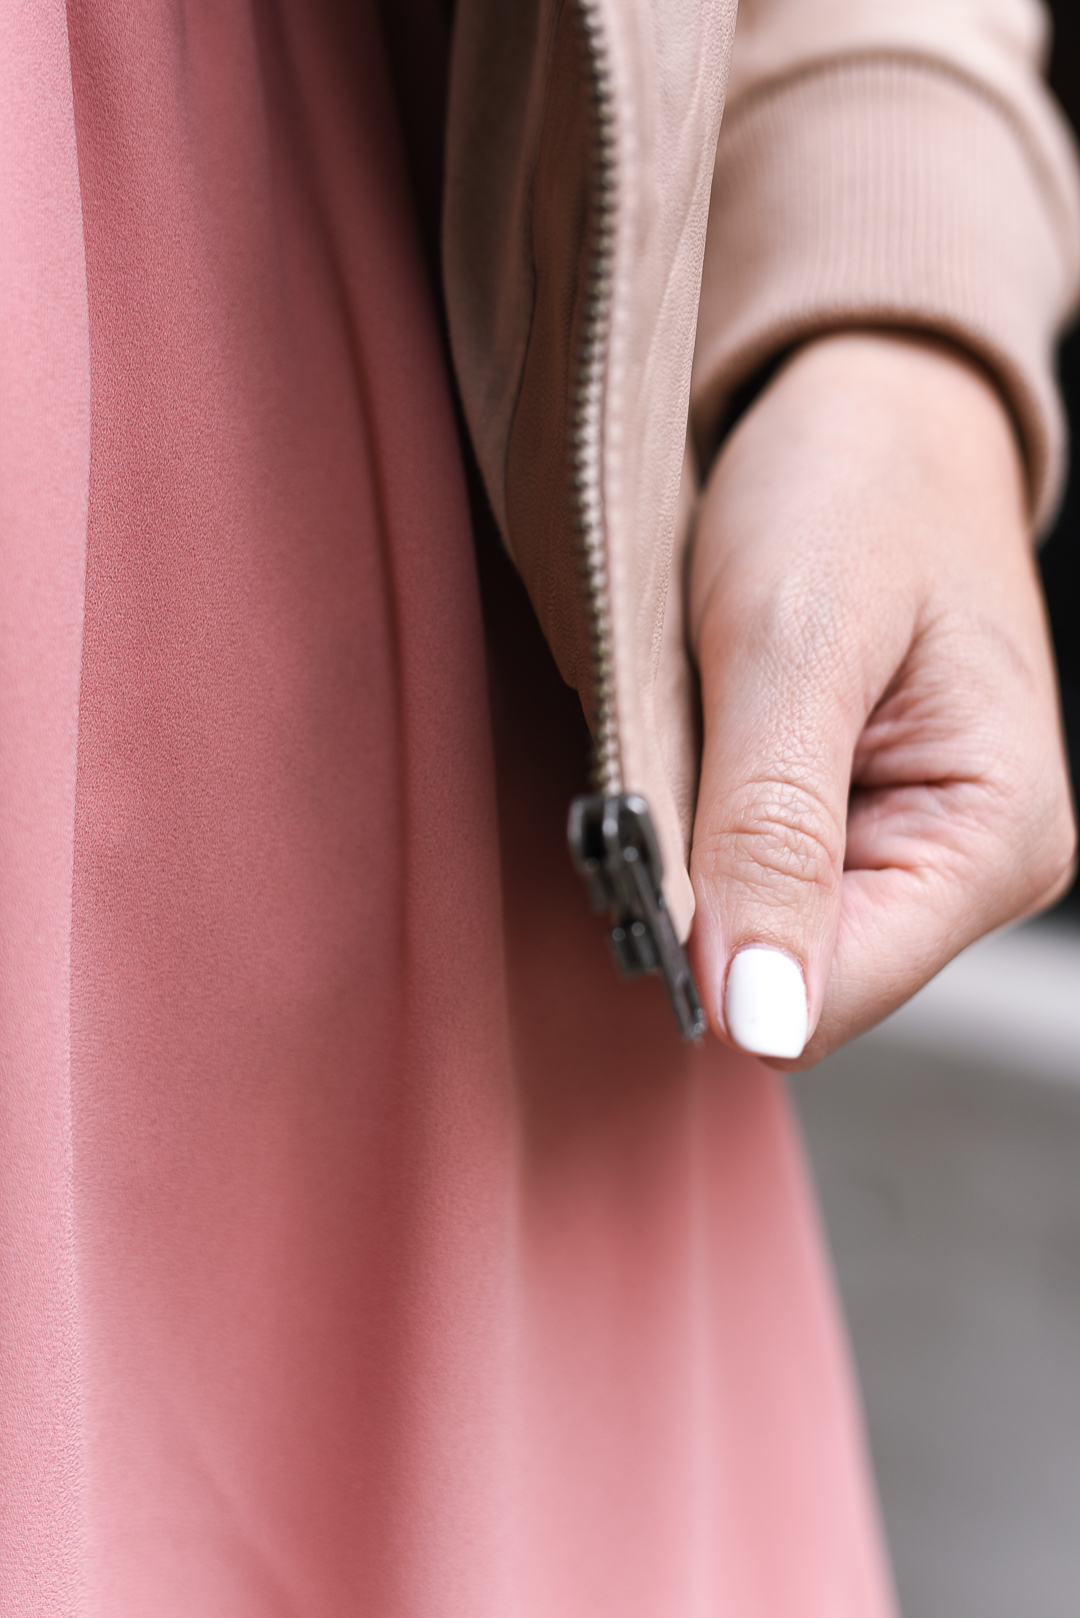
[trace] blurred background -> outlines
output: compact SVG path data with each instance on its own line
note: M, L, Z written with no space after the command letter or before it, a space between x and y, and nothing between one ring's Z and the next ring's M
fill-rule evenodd
M872 1453L904 1618L1077 1618L1080 1613L1080 884L1049 917L984 941L967 951L894 1018L792 1084L817 1183L859 1373ZM1074 787L1080 783L1080 463L1040 561L1058 656ZM1080 2L1056 0L1051 81L1075 128L1080 128ZM1072 428L1075 462L1080 462L1080 330L1061 349L1061 377Z

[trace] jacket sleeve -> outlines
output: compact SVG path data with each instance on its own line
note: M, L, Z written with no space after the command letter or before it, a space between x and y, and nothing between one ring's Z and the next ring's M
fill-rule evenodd
M1033 515L1039 526L1052 514L1062 480L1065 436L1053 373L1053 343L1076 298L1080 273L1080 190L1072 138L1039 77L1047 43L1046 17L1036 0L741 0L725 114L717 149L691 403L692 426L699 450L707 460L739 387L796 342L831 329L871 324L931 331L960 344L990 370L1010 407L1026 457Z

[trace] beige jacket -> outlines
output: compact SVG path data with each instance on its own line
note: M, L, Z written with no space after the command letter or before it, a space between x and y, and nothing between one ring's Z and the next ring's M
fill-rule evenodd
M1026 454L1035 523L1052 511L1063 471L1063 431L1052 373L1052 341L1075 296L1080 265L1080 200L1071 139L1040 81L1046 22L1035 0L741 0L708 0L459 0L452 67L444 251L452 345L464 404L493 508L565 678L581 692L595 737L599 791L639 793L649 804L663 858L665 899L681 939L694 913L687 863L697 780L694 679L682 632L683 563L699 466L707 461L735 389L796 340L827 329L873 322L942 333L979 357L999 382Z

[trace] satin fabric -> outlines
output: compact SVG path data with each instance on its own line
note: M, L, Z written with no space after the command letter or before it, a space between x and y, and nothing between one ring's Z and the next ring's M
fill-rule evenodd
M371 5L314 0L34 2L3 16L0 498L0 1072L3 1111L0 1610L14 1618L443 1618L885 1618L890 1604L843 1339L782 1086L751 1059L679 1045L658 984L621 985L564 854L565 803L584 778L584 732L503 559L485 558L486 639L461 449L378 22Z

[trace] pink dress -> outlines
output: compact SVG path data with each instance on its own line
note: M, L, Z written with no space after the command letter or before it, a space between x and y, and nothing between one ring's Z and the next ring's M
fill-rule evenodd
M0 1612L12 1618L885 1618L891 1609L844 1345L783 1087L753 1060L680 1046L658 985L622 986L564 852L564 809L582 779L582 728L500 557L486 560L487 653L461 449L373 5L211 0L37 0L2 10L0 192L0 817Z

